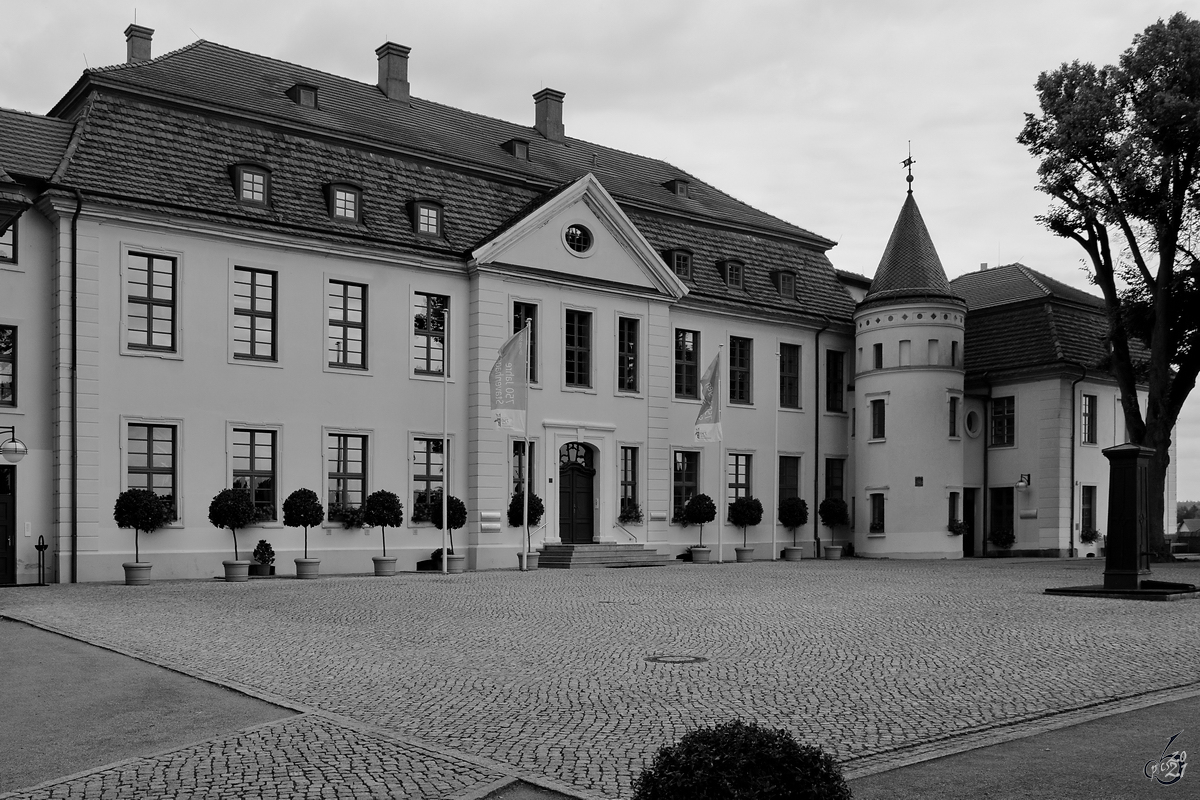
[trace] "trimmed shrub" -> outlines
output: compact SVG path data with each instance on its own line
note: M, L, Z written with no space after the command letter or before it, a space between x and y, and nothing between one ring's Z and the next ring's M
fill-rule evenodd
M307 545L308 527L320 525L325 519L324 509L317 495L313 490L302 488L292 492L284 502L283 507L283 524L288 527L304 527L304 558L308 558Z
M239 560L236 533L236 529L245 527L260 519L249 490L229 488L218 493L210 503L209 514L210 523L219 528L228 528L233 535L235 551L235 560Z
M799 744L786 730L772 730L735 720L711 727L698 729L685 734L678 743L660 748L651 765L638 776L633 787L635 800L850 800L851 792L836 761L818 747Z
M150 533L170 522L171 514L168 506L159 495L149 489L135 488L121 492L114 505L114 520L119 528L133 528L135 532L135 562L140 562L140 548L138 538L140 530Z
M840 525L849 525L849 510L845 500L834 498L826 498L819 504L818 515L823 525L830 528Z
M396 528L403 524L403 506L396 494L385 490L378 490L367 497L363 506L362 523L370 527L380 526L383 549L383 556L386 557L386 528L390 526Z
M523 526L524 492L517 492L512 495L507 511L507 519L510 527L519 527ZM544 514L545 508L542 499L532 492L529 497L529 525L531 529L537 526Z
M792 497L782 500L779 505L778 516L778 521L793 533L793 547L798 546L796 541L797 529L808 522L808 507L806 501L798 497Z
M747 527L759 524L763 516L763 507L759 500L750 496L744 496L736 499L728 508L728 519L730 523L742 529L743 533L743 546L747 547Z
M253 558L258 564L265 565L270 565L274 563L276 556L272 545L264 539L260 539L257 544L253 552Z
M462 528L467 522L467 513L465 505L462 500L450 494L446 500L448 520L449 541L448 554L454 555L453 536L453 530ZM443 529L441 493L437 492L430 500L429 505L430 520L438 530Z
M705 494L697 494L689 500L685 509L685 517L688 523L700 526L699 546L703 548L703 525L714 520L716 516L716 507L711 498Z

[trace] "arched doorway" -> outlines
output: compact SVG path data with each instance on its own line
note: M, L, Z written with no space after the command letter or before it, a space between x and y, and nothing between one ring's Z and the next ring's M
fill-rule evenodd
M592 448L580 442L571 442L560 447L559 500L559 538L565 544L593 543L594 539L594 478L596 473Z

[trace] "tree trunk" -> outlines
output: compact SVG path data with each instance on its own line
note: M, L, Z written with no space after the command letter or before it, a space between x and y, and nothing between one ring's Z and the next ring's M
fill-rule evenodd
M381 526L381 534L383 550L383 556L386 557L386 526Z

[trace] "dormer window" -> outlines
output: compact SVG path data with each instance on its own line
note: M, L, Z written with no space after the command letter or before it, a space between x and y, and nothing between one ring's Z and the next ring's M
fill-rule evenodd
M441 237L443 225L443 210L441 206L435 203L427 201L419 201L414 204L414 224L415 230L418 235L430 237Z
M304 84L296 84L286 92L287 96L297 104L304 107L313 108L317 108L317 87Z
M270 172L264 167L252 164L238 164L233 168L235 186L238 200L243 203L264 206L268 206L270 199Z
M529 161L529 142L522 139L512 139L503 146L511 155L520 160Z
M726 285L732 288L742 289L744 282L744 266L742 262L735 260L728 260L721 262L721 271Z
M362 192L358 187L348 184L334 184L329 187L330 216L334 219L352 222L359 222L361 218L361 208Z
M773 281L781 297L785 299L795 299L795 274L787 271L777 271L772 274Z
M674 179L667 182L665 186L674 194L681 197L689 197L689 182L682 179Z
M692 253L685 250L678 249L667 251L666 260L676 275L682 279L690 279L692 276Z

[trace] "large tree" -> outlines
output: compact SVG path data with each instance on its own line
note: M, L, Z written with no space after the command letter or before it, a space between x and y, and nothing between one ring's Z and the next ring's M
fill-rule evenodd
M1039 160L1040 189L1056 201L1040 220L1054 233L1077 242L1086 252L1092 277L1102 291L1108 312L1110 356L1105 365L1119 383L1126 426L1132 441L1154 450L1152 498L1156 512L1151 525L1151 550L1162 551L1163 492L1172 433L1180 411L1200 372L1200 157L1200 23L1179 12L1166 22L1159 20L1136 37L1115 66L1098 67L1076 61L1040 75L1036 85L1042 114L1029 114L1018 140ZM1149 390L1144 416L1136 395L1139 382Z

